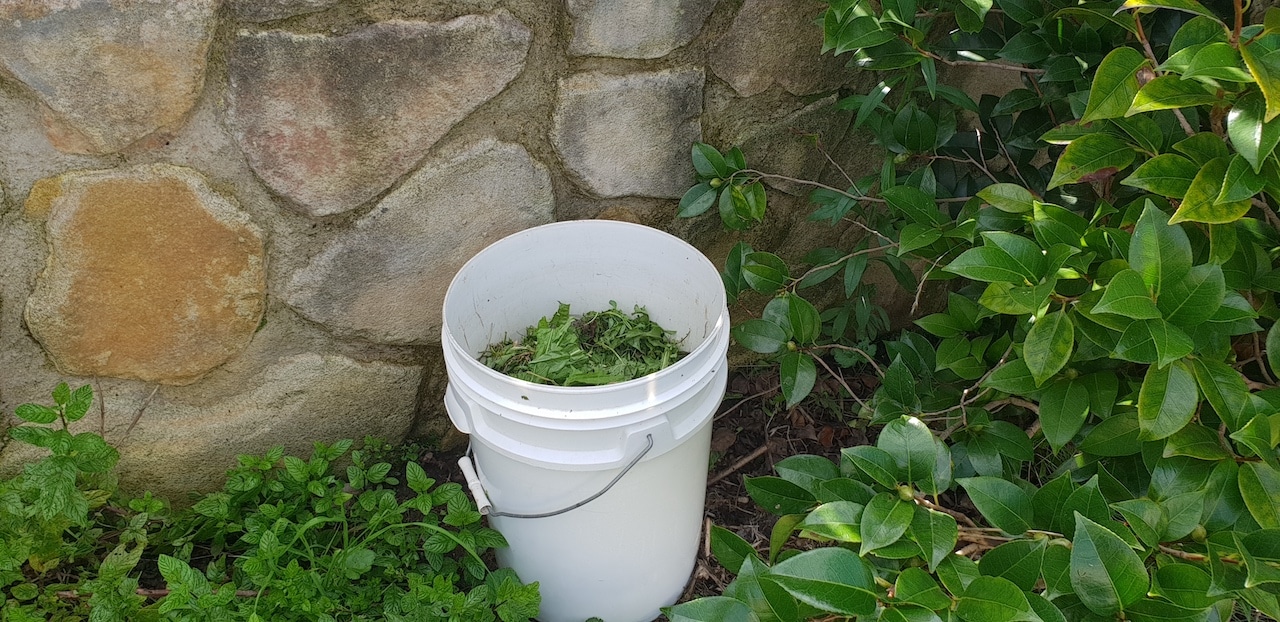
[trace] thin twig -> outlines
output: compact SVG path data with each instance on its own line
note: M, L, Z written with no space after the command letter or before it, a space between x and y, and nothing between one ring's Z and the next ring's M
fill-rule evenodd
M970 392L980 388L983 382L987 380L995 370L1005 363L1008 356L1013 350L1012 343L1003 354L998 362L972 385L962 392L962 398L960 403L942 410L929 413L923 413L917 417L921 419L936 417L945 415L956 410L961 410L975 402L987 393L988 389L983 389L970 396ZM956 429L949 429L942 436L943 441Z
M1252 199L1252 203L1255 207L1259 207L1264 213L1269 223L1280 232L1280 218L1270 206L1264 201L1256 197Z
M1002 408L1007 405L1019 406L1035 413L1039 415L1039 406L1032 402L1016 397L1012 397L994 401L986 405L986 409L993 412Z
M936 259L924 273L922 274L914 296L912 305L909 313L914 316L918 309L923 290L928 282L928 278L943 260L946 259L946 253Z
M751 453L735 462L733 465L717 474L708 480L707 485L709 486L731 475L751 462L768 453L770 448L767 442L755 450Z
M999 69L1034 75L1041 75L1045 73L1045 70L1026 67L1018 65L1011 65L988 61L953 60L949 60L937 55L930 53L926 54L932 58L950 66L975 66L979 67Z
M811 268L799 277L794 279L794 283L798 284L812 274L830 268L834 267L854 257L897 247L899 244L893 243L872 248L864 249L852 252L830 262L820 265Z
M744 397L722 413L716 415L714 419L718 420L730 414L746 403L769 394L779 389L781 385L775 385L770 388L749 396Z
M916 503L924 507L947 514L973 528L980 528L970 517L962 513L934 503L922 494L916 494L915 499Z
M860 355L867 359L867 361L875 370L877 374L882 377L884 373L883 369L879 366L869 354L857 347L838 344L825 344L821 345L813 346L814 349L837 349L852 352Z
M125 437L128 437L136 425L140 420L141 416L156 394L160 385L156 385L153 390L140 407L126 430Z
M99 436L105 438L105 396L101 391L99 383L95 380L93 383L94 391L98 397L100 421L99 430Z
M1177 549L1162 544L1158 546L1161 551L1174 557L1190 561L1206 562L1210 561L1206 555L1188 552ZM1220 556L1218 560L1228 563L1239 565L1240 561L1224 556Z
M820 357L810 353L810 355L822 365L830 375L836 378L837 380L850 395L862 408L866 408L866 404L853 390L844 379L842 375L837 373Z

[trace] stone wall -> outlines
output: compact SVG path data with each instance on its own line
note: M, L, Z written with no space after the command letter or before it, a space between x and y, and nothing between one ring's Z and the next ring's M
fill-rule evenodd
M102 401L81 424L122 448L122 484L171 496L215 487L237 453L260 452L277 443L305 453L311 442L373 434L392 440L446 430L439 400L444 381L438 350L440 306L447 283L461 263L490 242L520 229L558 220L601 217L638 221L687 236L718 261L733 241L712 218L677 223L674 205L691 182L690 143L745 144L752 159L784 174L819 175L825 163L800 135L817 132L850 169L861 170L859 140L844 141L851 117L831 107L834 89L856 76L839 60L819 58L818 1L783 0L0 0L0 411L7 414L24 401L45 401L56 382L92 383ZM751 234L761 243L783 241L799 225L804 199L777 192L772 202L777 226ZM31 455L9 446L0 457L0 470L13 470Z

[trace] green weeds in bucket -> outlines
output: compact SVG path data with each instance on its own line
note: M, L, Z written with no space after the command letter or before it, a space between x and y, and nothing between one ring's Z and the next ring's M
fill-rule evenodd
M652 321L644 308L637 306L631 316L622 311L611 300L611 308L603 311L592 311L575 318L570 311L570 305L561 303L556 313L528 329L522 340L507 339L490 347L481 355L481 362L504 374L531 382L564 386L602 385L636 379L663 369L684 356L673 334Z

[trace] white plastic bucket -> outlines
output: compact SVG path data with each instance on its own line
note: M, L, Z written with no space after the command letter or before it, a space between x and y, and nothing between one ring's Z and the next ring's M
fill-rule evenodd
M542 622L581 622L593 616L609 622L641 622L654 619L680 596L692 571L701 531L712 416L723 397L727 378L728 315L722 282L716 269L698 250L679 239L652 228L614 221L567 221L525 230L496 242L469 260L451 282L444 301L442 341L449 383L444 402L453 424L471 437L478 482L471 490L511 546L498 552L499 563L515 570L523 581L540 583ZM496 372L477 361L480 351L507 336L518 337L564 302L576 313L607 309L612 300L629 313L636 304L646 308L655 322L676 333L688 355L666 369L636 380L596 387L560 387L528 383ZM560 512L544 518L512 517Z

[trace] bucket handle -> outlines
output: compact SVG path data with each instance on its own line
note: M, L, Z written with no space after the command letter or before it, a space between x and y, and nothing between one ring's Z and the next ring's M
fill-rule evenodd
M472 459L470 450L457 461L462 470L464 477L481 514L493 517L501 517L525 519L547 518L563 514L588 504L606 493L615 485L637 464L641 461L654 446L653 434L646 434L647 446L629 462L603 489L576 503L561 509L549 512L532 514L511 513L499 511L495 511L485 492L475 469Z

